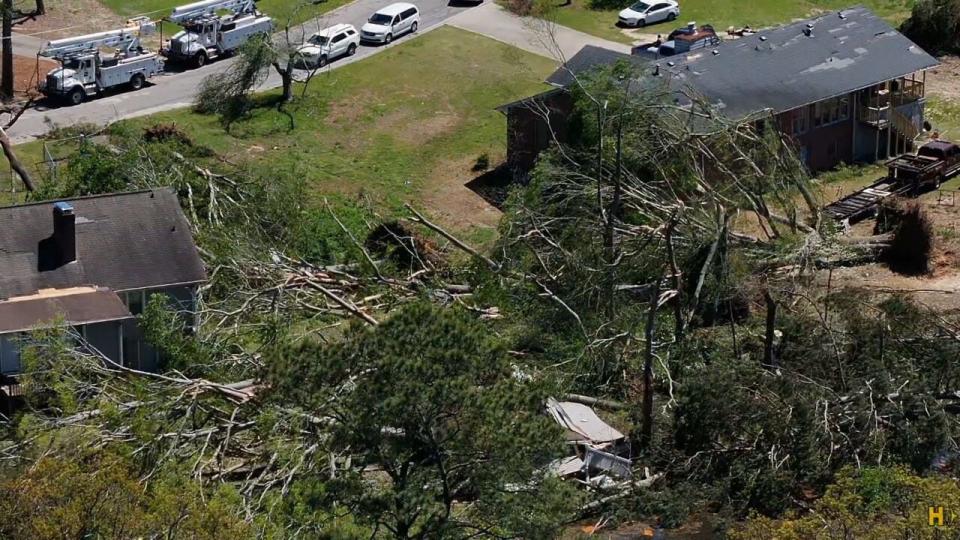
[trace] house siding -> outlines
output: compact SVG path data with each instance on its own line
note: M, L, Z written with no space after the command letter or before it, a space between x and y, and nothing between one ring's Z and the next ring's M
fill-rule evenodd
M101 353L114 362L143 371L156 371L160 365L160 358L157 352L148 344L138 323L138 318L112 321L76 326L75 331L82 336L93 352ZM192 328L195 324L196 296L197 286L182 286L119 292L133 315L140 315L153 294L164 294L167 298L170 306L187 319L188 326ZM22 371L21 356L21 341L27 334L20 332L0 336L0 375L16 375Z
M852 113L848 119L829 125L811 129L804 134L795 137L799 148L806 148L806 164L811 171L822 171L831 169L842 163L849 163L853 161L853 129L854 121Z
M572 97L566 92L556 92L533 98L539 105L523 104L510 107L507 111L507 135L508 163L513 170L528 171L533 168L540 153L550 147L554 141L567 142L568 119L573 109ZM549 124L545 119L542 110L549 110Z

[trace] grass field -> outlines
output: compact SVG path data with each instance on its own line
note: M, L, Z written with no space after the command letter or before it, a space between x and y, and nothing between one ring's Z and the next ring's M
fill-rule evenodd
M732 26L739 27L749 25L755 28L785 23L797 18L803 18L821 11L834 10L860 4L865 5L892 23L897 25L908 17L914 0L864 0L859 2L850 0L752 0L748 2L741 0L681 0L681 18L674 23L664 23L644 28L641 32L668 34L676 25L695 20L699 24L711 24L720 31ZM551 0L557 7L550 10L548 17L557 23L608 39L631 44L633 39L616 26L618 12L633 3L633 0L622 0L614 9L591 9L597 0L574 0L568 5L556 0ZM600 0L607 5L617 1Z
M293 22L301 22L329 11L347 3L350 0L328 0L315 4L308 4L300 9L296 8L305 4L303 0L261 0L256 4L261 11L273 17L280 23L285 22L288 18L292 17ZM103 4L122 17L145 14L153 18L159 18L167 15L174 7L190 3L196 0L101 0Z
M232 161L247 163L265 179L277 174L295 174L309 179L319 202L322 196L365 197L381 210L398 209L405 201L416 201L451 226L466 230L479 223L492 230L499 216L463 185L481 173L471 171L480 156L487 155L493 164L505 156L505 119L494 107L542 90L543 80L556 66L549 60L480 36L449 28L441 28L367 59L318 76L310 85L305 97L291 107L295 127L291 130L289 118L272 107L257 108L249 119L234 124L229 135L215 118L183 109L129 121L138 126L173 122L200 144L207 145ZM264 103L276 99L277 91L259 97Z

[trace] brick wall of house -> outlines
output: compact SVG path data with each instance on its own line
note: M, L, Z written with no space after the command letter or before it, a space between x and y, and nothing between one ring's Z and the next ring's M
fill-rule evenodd
M850 163L854 161L855 153L853 146L853 134L855 123L855 113L851 108L847 119L819 127L812 126L815 105L807 106L808 129L800 134L791 134L792 129L791 118L795 111L785 112L777 116L777 123L782 132L788 135L811 171L817 172L831 169L842 163Z

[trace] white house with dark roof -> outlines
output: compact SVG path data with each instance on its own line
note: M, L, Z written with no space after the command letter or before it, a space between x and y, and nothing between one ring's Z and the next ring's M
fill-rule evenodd
M598 68L624 62L675 90L680 103L689 95L698 95L731 121L774 115L781 132L792 140L809 168L816 171L832 168L842 162L871 161L908 151L924 124L925 71L938 65L938 61L865 7L859 6L763 31L686 54L654 60L589 46L581 50L546 80L557 89L499 108L508 115L508 157L519 167L531 166L537 154L552 143L552 138L544 135L543 111L550 110L551 128L562 133L564 116L569 113L569 97L565 89L573 85L577 77Z
M175 193L169 189L149 190L18 205L0 208L0 383L21 371L21 338L29 331L62 323L74 328L81 337L81 346L94 348L116 362L139 369L151 370L156 368L158 356L143 340L136 319L152 295L162 292L186 314L194 312L197 287L206 280L206 273Z

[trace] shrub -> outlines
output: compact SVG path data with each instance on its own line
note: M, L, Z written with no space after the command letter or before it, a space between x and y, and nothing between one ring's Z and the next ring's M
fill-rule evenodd
M932 54L955 52L960 51L960 0L920 0L913 7L911 17L904 22L900 29L903 34Z

